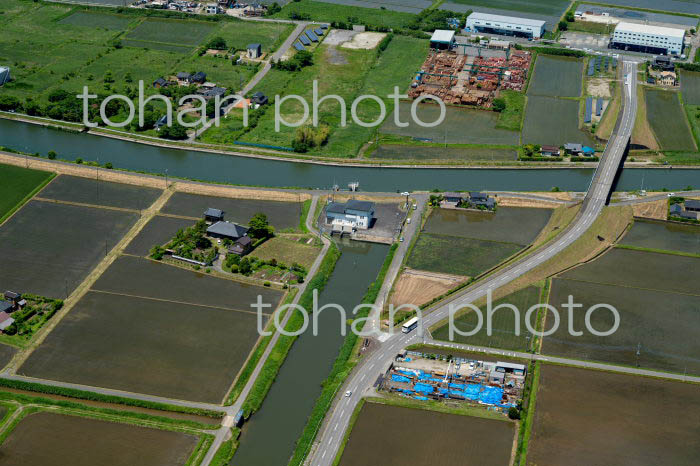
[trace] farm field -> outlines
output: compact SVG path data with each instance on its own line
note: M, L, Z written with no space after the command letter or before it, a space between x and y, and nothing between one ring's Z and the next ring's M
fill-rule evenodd
M694 286L700 279L700 259L675 255L615 248L592 262L569 271L561 276L566 279L587 282L607 284L644 289L653 289L679 293L696 294L698 289Z
M410 114L411 103L405 102L399 102L399 120L410 124L405 127L399 127L395 124L393 115L389 115L380 129L381 133L414 138L419 138L438 143L455 144L484 144L519 145L519 132L497 128L498 120L498 113L488 111L451 107L447 107L445 119L441 124L433 128L422 127L412 121ZM437 105L420 104L416 112L419 119L425 122L432 122L437 120L441 112Z
M307 237L313 240L310 245L306 244L307 238L302 236L300 240L290 239L283 236L278 236L268 240L250 253L250 256L265 260L275 259L288 265L295 263L302 264L308 271L321 249L315 244L313 238Z
M623 238L619 244L635 247L682 252L696 254L700 255L700 229L696 226L673 223L635 220L632 228Z
M324 3L334 4L355 7L371 8L416 14L418 14L423 10L431 6L432 2L428 0L396 0L392 1L370 0L318 0Z
M700 343L695 336L700 330L700 295L695 295L669 292L662 289L648 289L554 278L549 302L562 312L566 312L563 305L571 294L575 302L583 304L583 308L574 311L572 320L574 329L584 331L582 336L571 336L563 324L553 335L544 338L542 353L578 359L601 361L630 366L636 366L679 373L700 374L700 361L697 357L700 347ZM605 303L616 308L620 316L620 326L611 336L596 336L586 330L585 321L586 310L599 303ZM614 318L610 310L600 309L591 314L591 326L601 333L613 328ZM684 281L683 272L678 271L673 278ZM652 269L645 271L654 278L659 279Z
M522 245L507 243L421 232L406 263L408 267L420 270L473 277L482 273L506 259L522 249Z
M24 168L11 165L0 164L0 177L3 181L0 185L0 222L26 197L52 177L51 173Z
M120 256L93 285L94 290L117 294L123 294L197 305L203 305L231 310L254 312L250 306L259 294L264 302L273 304L273 308L281 300L282 292L272 289L214 277L206 274L146 259L130 256Z
M30 201L0 228L0 260L5 266L0 269L0 286L4 289L14 289L53 298L65 298L122 237L136 221L139 215L135 213L38 201Z
M604 3L618 6L638 8L690 14L698 16L698 4L697 0L665 0L660 2L653 0L606 0Z
M662 464L688 466L696 464L700 448L700 429L694 415L700 408L700 393L695 385L669 381L560 366L541 365L539 388L532 432L528 446L527 463L542 466L565 465L578 466L624 464L647 466Z
M413 304L417 306L421 306L435 298L455 288L465 281L464 277L448 275L409 269L405 269L401 274L395 284L390 299L390 303L396 307L406 304Z
M700 73L696 72L690 72L683 70L681 73L681 91L685 105L700 105Z
M162 213L193 217L198 219L203 217L204 211L210 207L224 210L224 220L246 225L253 215L261 212L266 215L270 224L278 231L285 230L298 229L301 215L301 202L270 201L265 200L227 198L178 192L172 195L161 211Z
M644 93L647 109L647 117L652 130L662 150L694 151L697 149L684 112L676 92L656 89L644 88Z
M123 253L141 256L147 256L152 247L156 245L163 245L169 242L175 235L179 229L183 229L192 226L196 221L179 218L162 216L156 215L147 223L125 249Z
M191 20L155 19L139 15L122 15L104 11L87 11L73 5L27 2L19 0L4 0L3 5L3 38L0 42L0 57L12 65L13 81L4 86L1 93L14 96L24 102L29 96L42 106L42 113L62 117L48 112L56 110L57 104L49 105L48 97L51 92L62 89L72 93L88 83L91 91L105 91L105 85L111 91L127 95L126 87L135 88L139 80L144 80L148 95L158 92L149 85L158 77L171 75L183 70L180 66L186 66L188 71L202 69L226 87L239 86L241 78L246 79L253 72L245 66L233 66L228 62L194 54L195 48L214 36L224 37L229 48L242 49L250 42L259 42L267 52L278 46L290 30L291 26L272 23L249 22L227 18L216 22ZM64 113L77 122L82 117L78 112ZM23 47L16 46L21 40Z
M584 64L583 60L574 58L544 55L539 55L537 58L532 79L527 90L527 94L531 96L535 95L555 97L580 97L582 89L583 69Z
M158 189L105 181L89 178L65 175L61 175L56 178L40 192L39 197L47 199L128 209L137 210L143 210L149 207L160 195L162 191Z
M353 428L340 460L339 466L356 466L370 464L380 464L388 466L416 466L436 463L445 466L464 466L468 465L491 466L509 464L514 432L514 424L504 421L440 413L416 409L392 406L367 402L362 407L358 418ZM407 441L406 436L396 434L403 431L409 426L420 426L420 431L424 433L439 431L440 435L433 435L420 440Z
M399 160L418 160L422 161L433 160L453 160L476 161L487 161L500 162L517 160L517 152L512 149L507 149L452 147L424 146L420 146L401 144L381 144L375 151L371 153L370 158L376 159Z
M548 222L552 214L552 209L528 208L498 207L495 213L470 211L450 209L433 209L424 227L424 231L429 233L458 236L484 240L507 242L523 245L531 244Z
M281 11L271 16L275 18L288 19L294 15L309 14L313 20L322 22L347 21L348 17L356 18L358 23L367 24L380 25L393 28L401 28L406 27L415 20L415 14L387 9L378 11L376 8L369 8L368 5L348 5L308 0L302 0L298 2L288 2Z
M500 348L519 351L527 351L530 342L529 333L525 324L525 314L530 307L540 302L541 287L529 286L493 302L493 308L505 303L515 305L520 311L519 325L520 329L520 335L515 335L515 315L510 309L502 309L496 312L493 317L493 328L491 337L487 335L486 318L487 314L485 305L479 306L484 317L483 328L473 336L463 336L456 333L453 342L480 346ZM455 328L463 332L468 332L476 328L478 322L476 313L471 311L455 318ZM449 341L449 323L432 331L433 338L438 340ZM535 326L535 320L533 316L531 324Z
M387 114L391 113L392 106L386 99L396 85L403 90L410 84L410 76L419 68L427 53L427 42L415 38L395 36L377 59L377 50L351 49L323 43L314 52L314 64L286 77L277 70L265 77L255 89L270 95L280 94L299 95L312 102L311 82L316 79L319 84L319 95L334 94L344 98L348 107L358 95L372 94L381 97L387 106ZM318 119L327 125L329 132L328 141L320 147L309 148L309 152L341 157L354 156L373 133L373 128L365 128L354 123L348 112L347 126L341 127L340 108L336 100L331 99L320 104ZM274 112L266 112L256 127L245 133L240 139L246 142L266 144L290 148L298 130L282 125L280 133L274 130ZM366 122L375 121L380 116L377 102L363 101L357 108L357 117ZM288 121L296 121L304 114L301 105L298 101L286 101L281 108L281 114Z
M553 145L560 146L573 141L594 147L594 141L589 134L579 128L579 109L580 105L578 100L562 99L552 97L531 95L528 98L522 135L522 142L544 145Z
M137 464L144 466L167 466L184 465L196 447L198 440L196 436L175 432L160 430L125 424L44 412L29 415L21 420L3 443L3 453L0 457L0 466L64 465L79 466L108 465L113 466L131 466Z
M16 352L15 348L4 344L0 344L0 368L4 367L14 356Z
M221 402L259 337L256 328L257 315L246 310L242 312L213 306L204 300L201 305L184 303L163 299L90 291L62 320L20 368L18 372L28 376L187 400L215 403Z
M639 21L643 21L647 24L654 23L666 23L666 25L676 25L685 28L689 28L697 26L698 18L673 14L662 13L636 10L632 10L624 7L612 8L608 6L604 6L582 3L577 7L584 11L591 11L595 13L600 12L608 12L611 16L619 18L630 18ZM604 2L609 5L616 2ZM657 10L664 9L656 7ZM637 5L630 5L636 8Z

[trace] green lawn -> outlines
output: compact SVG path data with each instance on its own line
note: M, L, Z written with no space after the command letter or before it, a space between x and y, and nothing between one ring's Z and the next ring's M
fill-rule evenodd
M6 219L10 214L20 207L24 200L50 180L54 175L53 173L23 168L11 165L0 164L0 178L2 181L0 184L0 223Z
M289 266L295 263L301 264L308 270L311 266L318 255L320 250L313 240L309 245L305 242L312 237L304 237L300 240L296 240L281 236L277 236L267 241L254 250L249 255L266 261L274 259Z
M416 15L409 13L345 5L317 2L309 0L302 0L298 2L290 2L278 13L272 17L288 19L293 18L297 15L305 15L317 21L328 22L347 22L350 18L354 24L367 24L375 26L384 26L390 28L404 28L416 20Z

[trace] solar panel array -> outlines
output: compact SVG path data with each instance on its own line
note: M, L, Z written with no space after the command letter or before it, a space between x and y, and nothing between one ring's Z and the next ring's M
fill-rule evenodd
M299 37L299 41L305 46L309 46L311 43L309 39L305 34L301 34Z
M592 97L587 97L585 103L585 112L584 123L591 123L592 117Z
M599 98L597 99L596 110L596 116L601 116L603 108L604 100L605 99Z
M305 50L302 44L297 41L298 42L295 42L293 46L297 51L301 51Z
M318 42L319 40L319 39L312 30L306 30L304 34L313 42Z

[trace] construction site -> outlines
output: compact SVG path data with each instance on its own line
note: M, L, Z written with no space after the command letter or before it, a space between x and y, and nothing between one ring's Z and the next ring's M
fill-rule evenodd
M396 356L393 363L381 381L380 389L418 400L453 400L482 405L505 412L511 407L515 407L521 399L528 368L522 364L498 361L494 362L409 351L404 351Z
M463 105L474 106L489 109L501 90L508 89L523 91L531 61L531 52L507 49L498 56L483 54L478 46L469 46L470 50L475 49L477 54L468 54L466 45L460 52L459 45L451 50L431 50L421 68L417 73L408 94L413 100L423 95L437 96L449 105Z

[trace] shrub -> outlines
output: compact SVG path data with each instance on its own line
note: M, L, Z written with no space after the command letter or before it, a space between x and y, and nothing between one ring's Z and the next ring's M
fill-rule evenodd
M52 160L56 159L57 155L58 154L54 151L52 150L48 152L47 157L51 160Z
M517 408L513 407L510 407L508 411L508 417L513 420L518 420L521 418L520 413L520 412Z

